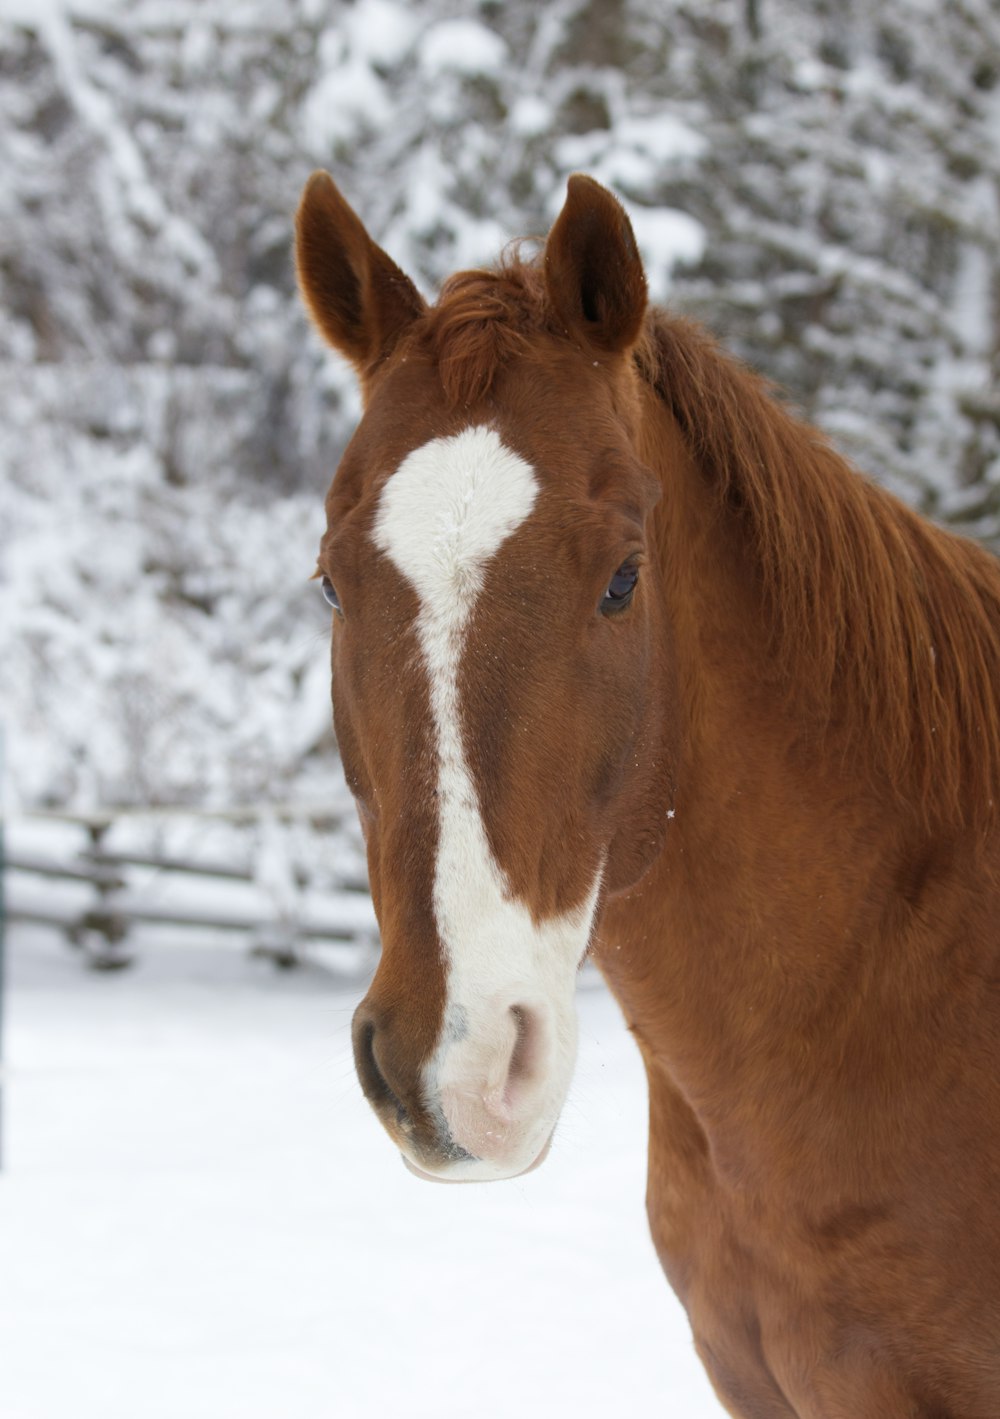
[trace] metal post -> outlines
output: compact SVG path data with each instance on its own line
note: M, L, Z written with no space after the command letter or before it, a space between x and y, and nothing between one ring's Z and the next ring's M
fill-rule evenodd
M4 1083L5 1075L4 1042L5 981L6 975L5 942L6 910L5 905L5 840L4 833L5 825L4 810L4 756L5 742L3 729L0 725L0 1173L4 1164Z

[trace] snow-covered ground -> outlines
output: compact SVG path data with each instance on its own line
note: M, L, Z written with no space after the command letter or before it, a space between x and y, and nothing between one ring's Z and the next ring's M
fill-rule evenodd
M106 977L87 972L54 936L21 928L9 943L4 1171L0 1180L0 1414L6 1419L444 1419L543 1419L641 1413L696 1419L722 1415L694 1354L685 1318L658 1269L644 1217L645 1094L640 1062L612 1000L594 983L580 988L581 1062L553 1151L543 1168L523 1180L480 1188L423 1185L406 1172L361 1098L349 1055L349 1019L358 993L311 969L284 975L237 952L180 945L148 947L132 970Z

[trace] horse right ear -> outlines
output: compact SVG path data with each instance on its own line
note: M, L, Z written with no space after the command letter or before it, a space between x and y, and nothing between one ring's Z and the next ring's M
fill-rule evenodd
M641 330L648 299L646 278L629 219L616 197L592 179L579 173L569 177L566 202L547 239L544 257L546 283L550 302L568 331L609 352L622 352L635 343Z
M307 181L295 219L295 252L299 288L313 322L327 342L352 361L361 377L368 376L393 347L403 330L425 310L425 303L411 281L370 237L365 228L327 173L318 170Z

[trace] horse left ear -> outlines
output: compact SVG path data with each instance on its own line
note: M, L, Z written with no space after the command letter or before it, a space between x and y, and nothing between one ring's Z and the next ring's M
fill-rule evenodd
M425 310L425 303L410 280L374 241L327 173L317 170L308 180L298 207L295 225L295 254L300 291L315 325L328 342L353 362L360 376L366 377L391 349L404 329Z
M617 198L592 179L579 173L569 177L566 202L546 241L544 264L549 301L570 332L580 334L589 342L608 352L623 352L637 341L647 306L647 282L629 219Z

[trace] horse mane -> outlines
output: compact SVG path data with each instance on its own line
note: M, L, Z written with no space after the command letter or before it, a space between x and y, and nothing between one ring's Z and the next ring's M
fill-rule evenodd
M970 826L993 820L1000 802L1000 562L981 547L934 526L858 473L815 428L798 420L779 402L768 382L729 356L694 323L652 311L638 356L640 369L673 414L696 461L713 483L721 503L741 520L761 575L766 617L773 628L774 648L790 684L805 685L826 708L827 718L860 729L879 769L923 818Z
M792 416L765 380L728 355L696 324L651 308L635 358L639 372L672 413L695 460L729 514L739 519L759 570L766 620L773 630L773 651L788 683L810 691L828 721L859 730L879 771L925 820L972 826L994 820L1000 800L1000 563L984 549L930 524L858 473L817 430ZM488 393L502 364L531 354L532 335L561 332L548 304L540 258L522 260L518 249L507 252L496 269L461 272L446 281L438 303L419 322L451 405L471 404Z

